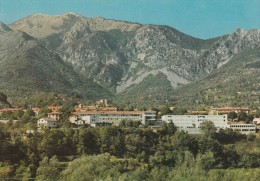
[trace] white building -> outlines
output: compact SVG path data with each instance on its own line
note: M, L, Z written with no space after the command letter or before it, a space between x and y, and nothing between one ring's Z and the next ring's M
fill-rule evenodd
M226 128L230 128L234 130L234 131L238 131L244 134L255 133L256 131L256 126L253 124L231 124L226 126L228 127Z
M167 123L168 123L172 122L178 129L186 131L189 133L193 134L197 134L201 133L200 128L200 124L206 121L212 121L217 129L217 130L221 129L225 129L227 125L227 115L166 115L162 116L162 121L164 121Z
M61 113L59 112L50 112L49 114L48 112L48 117L52 118L58 121L59 119L60 121Z
M139 121L143 124L145 124L146 121L155 121L156 116L156 112L154 111L88 111L84 112L73 112L70 117L70 121L71 123L75 123L78 120L84 120L86 124L105 123L112 123L115 125L119 125L119 124L122 120L126 120Z
M53 128L57 127L57 120L54 119L49 117L45 117L47 118L42 118L37 121L37 127L40 128Z
M255 125L259 125L260 123L260 118L255 118L254 117L253 122Z

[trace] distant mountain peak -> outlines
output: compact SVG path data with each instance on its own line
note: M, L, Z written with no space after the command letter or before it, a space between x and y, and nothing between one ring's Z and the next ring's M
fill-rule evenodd
M248 30L243 29L241 28L237 28L235 32L233 32L241 35L244 35L248 33Z
M69 13L65 13L64 15L71 16L72 15L73 16L77 16L82 17L82 16L73 12L67 12Z

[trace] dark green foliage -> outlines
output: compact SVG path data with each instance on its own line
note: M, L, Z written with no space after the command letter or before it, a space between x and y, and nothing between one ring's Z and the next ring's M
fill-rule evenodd
M245 121L247 117L247 114L244 112L242 111L238 113L238 120L241 121Z
M60 130L46 130L43 135L42 141L41 142L39 146L39 149L40 153L50 158L51 157L55 155L64 156L70 155L73 153L75 153L75 145L71 145L72 141L71 142L72 137L65 136L67 135L65 134L70 133Z
M191 135L181 131L172 131L171 124L165 124L162 129L155 132L148 128L130 128L108 127L101 128L57 129L53 129L27 134L24 133L21 125L11 125L10 129L7 125L0 125L0 178L9 177L22 179L35 178L39 180L91 180L95 179L100 180L151 180L157 180L160 178L167 181L174 180L207 180L225 177L227 173L218 169L236 169L238 172L240 168L260 168L259 141L259 135L250 135L246 136L228 129L215 132L210 123L205 124L205 125L205 134L197 135ZM1 167L1 162L8 163ZM212 178L207 178L210 174ZM247 150L244 148L251 147Z
M101 153L105 153L107 152L113 155L117 156L121 156L124 152L124 146L123 142L124 140L124 136L120 130L115 127L108 127L106 128L100 128L98 134L97 139L97 143L99 147L100 150L98 151Z
M9 107L12 105L8 102L7 98L7 95L1 92L0 93L0 108L5 107Z
M206 121L202 123L201 122L200 127L201 131L205 134L206 137L214 137L216 134L216 130L217 130L213 122L211 121Z
M114 164L110 162L111 156L108 154L100 154L102 155L94 156L84 156L80 158L73 161L73 162L69 163L68 167L61 173L61 177L60 180L65 181L77 180L78 181L85 181L102 180L108 178L112 178L119 175L122 168L118 167L119 165L115 167L114 168Z
M159 111L161 112L161 116L165 115L172 114L172 111L168 108L170 107L164 107Z
M16 111L12 114L13 118L18 120L24 116L24 112L22 110L18 110ZM32 115L33 115L33 114L32 113Z
M43 117L47 117L49 115L47 114L51 112L52 111L47 108L48 107L43 107L44 108L40 109L38 118L39 116L39 118Z
M171 123L162 122L161 129L158 131L163 135L173 135L177 130L177 128L173 125L175 124Z
M66 164L64 164L60 163L56 156L53 156L50 160L48 157L44 157L42 161L41 161L37 170L36 177L37 180L57 180L59 177L59 175L64 168L65 168Z
M231 112L229 112L228 115L228 119L229 119L233 120L237 118L237 113L233 111Z
M7 112L4 112L1 114L1 118L8 119L13 119L12 112L10 111L5 111Z
M188 151L192 153L194 154L192 155L196 155L198 152L199 147L198 146L198 141L193 137L183 131L177 131L173 138L174 138L172 142L173 145L175 150L182 151L180 152Z
M255 116L256 118L260 118L260 110L257 110Z
M233 144L246 138L247 137L239 132L231 130L233 129L228 129L222 130L221 128L217 134L216 138L220 143L225 144Z
M96 134L94 129L78 129L80 130L76 130L74 137L74 141L76 141L77 153L81 155L84 154L92 154L99 153L97 142L96 143L97 138L97 134Z
M26 112L24 114L25 116L30 117L34 117L35 115L34 111L31 109L30 109L26 110Z

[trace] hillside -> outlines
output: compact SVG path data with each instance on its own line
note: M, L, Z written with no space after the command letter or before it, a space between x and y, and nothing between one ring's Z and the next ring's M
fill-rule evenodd
M208 76L200 80L176 90L172 98L177 105L182 105L186 107L204 107L205 105L218 106L230 105L233 106L248 106L254 108L259 107L260 93L260 48L251 49L245 50L237 54L224 66L220 69L218 69Z
M75 72L71 66L66 64L58 55L50 51L41 45L38 40L23 32L19 31L13 31L7 29L7 31L2 31L0 34L0 89L4 92L11 92L15 90L20 93L19 97L28 96L22 93L27 92L33 93L37 91L68 93L68 94L80 92L90 98L94 96L97 97L105 94L108 95L108 91L101 89L103 88L90 80L84 80ZM94 88L96 92L92 92Z
M37 48L27 54L23 54L23 59L30 60L28 57L36 56L34 52L49 52L41 54L36 53L41 63L35 70L42 72L42 67L46 67L50 66L51 62L60 62L55 66L51 66L55 74L48 77L59 77L57 83L60 91L76 92L85 97L95 99L99 97L109 97L109 95L115 95L118 100L126 99L129 102L137 102L141 99L148 104L155 104L159 102L163 104L168 101L169 103L185 101L184 104L190 102L185 99L180 98L183 92L187 92L188 96L194 95L194 90L191 84L191 92L189 86L181 87L190 83L204 81L216 76L216 80L223 80L218 76L222 76L228 65L232 68L235 64L229 63L238 59L245 62L244 54L249 54L260 47L260 30L248 30L238 29L233 33L212 39L206 40L198 39L182 33L172 27L155 25L144 25L136 23L105 19L100 17L92 18L86 18L73 13L51 16L50 15L38 14L27 17L17 21L9 26L13 31L6 26L0 28L9 33L25 32L25 35L33 39L37 44ZM26 87L36 83L37 87L45 88L51 91L56 91L48 81L40 81L41 85L38 81L29 80L31 81ZM214 104L216 100L212 102L198 102L198 100L191 98L197 104ZM91 88L93 90L86 96L85 87ZM47 55L49 63L41 64ZM61 72L59 66L66 67L66 71ZM13 53L13 56L21 56L18 50L18 53ZM240 72L247 71L247 69L240 69ZM3 39L3 41L9 42L9 39ZM31 61L29 64L34 67ZM62 75L66 72L69 75ZM19 40L15 43L19 45ZM232 71L237 71L234 67ZM221 71L223 73L215 73Z

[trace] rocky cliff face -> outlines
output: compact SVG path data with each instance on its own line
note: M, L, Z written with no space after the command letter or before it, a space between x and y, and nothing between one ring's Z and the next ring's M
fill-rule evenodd
M97 83L114 93L120 94L126 92L132 87L143 83L145 79L163 74L169 82L172 89L199 79L222 67L231 60L233 56L244 50L257 48L260 44L260 30L245 30L239 29L231 34L208 40L202 40L184 34L170 27L153 25L143 25L139 24L105 19L100 17L90 19L71 13L63 15L51 16L39 14L28 17L13 23L10 27L15 30L23 31L40 40L43 46L53 52L57 53L64 62L71 64L75 71L86 79L92 79Z

